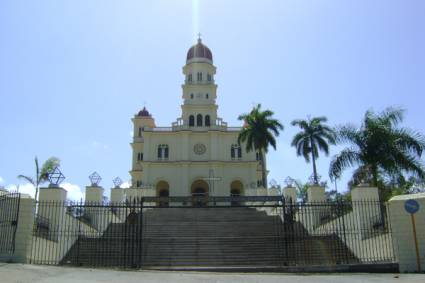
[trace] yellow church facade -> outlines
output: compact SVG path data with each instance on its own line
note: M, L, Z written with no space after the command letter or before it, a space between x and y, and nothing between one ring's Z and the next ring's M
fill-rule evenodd
M217 93L217 86L214 79L216 71L210 49L198 39L197 44L191 47L187 53L186 64L183 68L185 79L182 86L183 100L181 116L168 127L158 127L155 123L154 117L145 108L135 115L132 120L134 127L132 150L131 189L145 189L150 191L156 196L219 196L242 195L268 195L261 183L261 162L265 162L265 157L261 157L255 152L246 152L244 144L238 146L238 137L241 127L229 127L217 113L218 107L216 103Z

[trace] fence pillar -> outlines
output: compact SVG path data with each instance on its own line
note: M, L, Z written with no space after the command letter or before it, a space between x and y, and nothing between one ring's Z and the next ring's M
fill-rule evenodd
M297 197L296 188L292 186L288 186L283 189L283 196L285 199L285 201L287 201L291 200L293 202L291 203L296 203Z
M417 194L396 196L390 199L389 204L389 211L391 224L393 245L399 265L399 272L417 272L418 270L412 220L412 216L405 209L405 204L407 200L413 199L419 203L419 210L414 214L414 218L416 229L416 234L418 245L421 272L425 272L425 193L419 193Z
M116 204L118 203L122 203L124 200L124 189L123 189L119 187L115 187L111 189L111 194L110 198L111 202Z
M28 263L31 253L32 234L33 230L34 221L35 205L35 201L29 195L25 194L21 194L19 204L19 208L17 222L15 241L14 246L15 246L14 253L9 255L1 256L1 260L7 262Z
M352 203L353 207L353 211L356 217L357 224L357 228L359 232L362 239L366 238L370 233L372 233L375 225L383 224L384 219L382 219L381 208L379 196L378 188L370 186L366 184L360 184L359 186L355 187L351 190Z
M103 197L104 189L100 186L92 185L90 186L86 186L85 199L85 214L90 221L91 225L98 230L103 230L104 226L103 219L103 214L104 210L102 206L103 204Z
M308 187L307 192L307 202L308 200L307 213L308 218L307 225L310 232L317 228L320 224L322 218L326 216L327 212L326 202L325 187L318 185L313 184Z
M64 215L66 212L66 208L65 203L67 195L67 191L59 186L51 184L47 187L40 188L38 210L37 215L43 219L48 219L49 225L49 231L54 231L56 232L61 231L61 226L63 222ZM60 235L49 235L50 237L58 239L56 238Z

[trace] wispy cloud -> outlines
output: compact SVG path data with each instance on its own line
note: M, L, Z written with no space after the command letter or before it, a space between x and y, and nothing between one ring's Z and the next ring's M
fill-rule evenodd
M4 183L4 179L0 176L0 184Z
M124 188L129 188L131 185L130 181L126 181L128 182L123 182L121 186L119 187Z

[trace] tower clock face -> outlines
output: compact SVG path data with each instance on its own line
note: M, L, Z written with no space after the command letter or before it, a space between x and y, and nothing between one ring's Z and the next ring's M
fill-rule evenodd
M194 152L195 154L200 155L204 154L206 151L206 147L205 145L201 143L196 143L198 144L195 144L194 148Z

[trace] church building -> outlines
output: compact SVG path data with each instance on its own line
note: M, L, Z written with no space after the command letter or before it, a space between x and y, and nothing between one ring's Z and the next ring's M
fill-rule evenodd
M238 137L241 127L230 127L217 113L218 107L216 103L217 95L217 85L215 81L216 68L213 64L212 52L199 38L197 43L188 50L183 72L185 79L182 86L183 100L181 116L168 127L157 127L153 115L145 108L135 115L132 121L134 125L134 132L132 145L132 168L130 172L132 183L132 189L155 189L156 196L214 196L251 195L247 191L256 191L262 187L261 180L261 162L265 162L265 158L261 158L256 152L246 152L244 144L238 146ZM239 114L244 109L234 109Z

